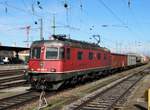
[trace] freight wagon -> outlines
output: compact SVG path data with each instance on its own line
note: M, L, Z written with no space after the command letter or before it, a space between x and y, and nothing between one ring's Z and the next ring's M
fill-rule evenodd
M114 71L114 69L116 70L125 69L123 68L127 67L127 55L123 54L111 53L111 66Z
M128 54L127 57L127 66L132 67L132 66L136 66L137 62L137 57L134 55L132 55Z

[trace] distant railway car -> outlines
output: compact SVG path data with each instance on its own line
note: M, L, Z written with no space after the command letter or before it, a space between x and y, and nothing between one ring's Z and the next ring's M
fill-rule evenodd
M122 69L126 67L127 65L127 55L115 53L111 53L111 65L112 69Z
M149 61L147 56L141 55L140 55L139 59L140 57L139 62L139 63L144 64L148 63L148 61Z
M43 84L43 82L47 89L57 89L63 85L69 83L73 83L81 80L85 78L86 77L90 77L90 75L94 73L96 75L100 73L100 71L109 70L111 66L111 55L109 50L105 48L103 48L95 44L92 44L64 38L64 36L61 36L55 35L52 40L35 41L31 46L31 51L30 55L29 64L28 79L31 84L33 88L42 88ZM122 65L125 65L125 62L122 62Z
M128 54L127 57L128 55L127 60L127 65L129 66L133 66L137 65L137 57L134 55L132 55Z
M145 64L149 62L149 57L145 56L144 55L143 62Z

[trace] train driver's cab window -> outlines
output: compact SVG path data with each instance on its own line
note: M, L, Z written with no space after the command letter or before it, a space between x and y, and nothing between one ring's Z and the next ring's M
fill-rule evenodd
M46 59L57 59L58 57L58 48L54 47L47 47L46 50Z
M70 57L70 48L67 48L66 53L66 57L69 61Z
M35 47L37 48L32 48L31 51L31 58L35 59L39 59L40 57L41 52L41 48L39 47Z
M89 52L89 60L92 60L93 58L93 53L91 52Z

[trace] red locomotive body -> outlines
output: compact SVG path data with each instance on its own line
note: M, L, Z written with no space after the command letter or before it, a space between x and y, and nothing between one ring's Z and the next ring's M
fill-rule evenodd
M126 67L127 67L127 55L114 53L111 53L111 65L112 69L122 69Z
M29 80L32 86L32 87L41 88L43 82L46 86L46 88L51 89L57 89L61 86L69 82L70 83L74 83L87 77L93 74L97 75L100 74L100 71L109 70L111 67L111 55L109 50L105 48L99 47L98 45L69 39L63 38L59 36L53 36L54 40L42 41L36 41L32 44L31 49L31 54L29 62L28 80Z
M64 62L63 63L63 72L66 73L82 71L92 70L108 68L110 67L110 52L105 50L101 48L97 48L97 50L95 47L95 50L87 47L86 48L80 47L70 47L70 58Z

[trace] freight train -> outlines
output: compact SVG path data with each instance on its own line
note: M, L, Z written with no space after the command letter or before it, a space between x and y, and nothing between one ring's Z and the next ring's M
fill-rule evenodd
M82 82L87 79L92 78L97 78L105 74L109 74L114 71L118 70L122 70L130 67L134 67L142 64L141 62L137 61L137 56L133 55L127 55L123 54L111 53L109 49L100 46L96 44L89 43L70 39L67 39L66 36L58 35L53 35L51 40L47 40L35 41L32 43L30 51L30 57L28 65L29 67L27 75L27 79L31 85L32 88L40 89L45 88L49 90L56 90L61 87L65 85L72 84L74 84L78 82Z

